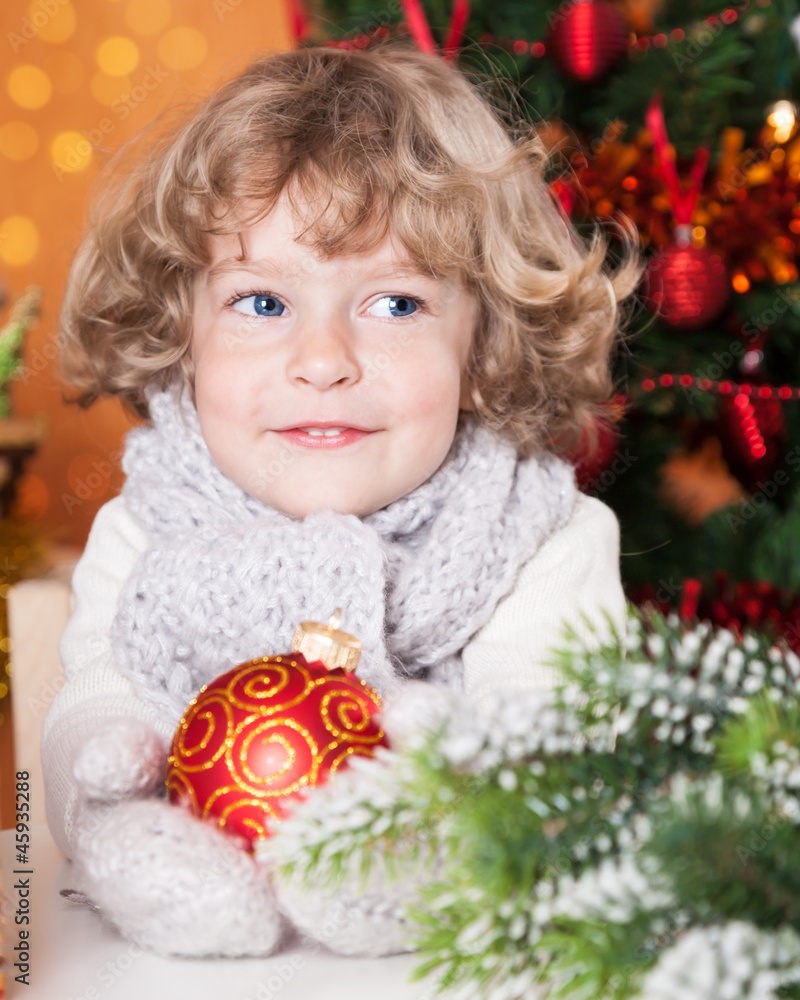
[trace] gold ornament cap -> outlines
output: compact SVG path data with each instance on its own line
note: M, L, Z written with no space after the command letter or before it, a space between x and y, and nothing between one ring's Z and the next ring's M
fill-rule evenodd
M312 621L303 621L298 625L292 640L292 651L301 653L308 662L320 661L329 669L343 668L348 671L354 671L358 662L362 647L360 640L338 628L341 621L341 608L336 608L327 625Z

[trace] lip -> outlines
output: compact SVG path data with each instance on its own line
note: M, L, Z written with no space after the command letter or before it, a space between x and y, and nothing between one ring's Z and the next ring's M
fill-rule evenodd
M371 432L372 429L364 427L360 425L351 425L345 421L329 420L331 421L299 421L292 425L288 425L283 428L276 429L277 432L281 432L300 429L308 427L313 428L326 429L334 427L339 427L365 432Z
M349 427L338 435L330 437L320 436L312 436L295 427L276 431L283 439L309 449L331 449L341 448L353 445L375 432ZM302 426L322 428L342 426L344 425L333 423L326 424L308 424Z

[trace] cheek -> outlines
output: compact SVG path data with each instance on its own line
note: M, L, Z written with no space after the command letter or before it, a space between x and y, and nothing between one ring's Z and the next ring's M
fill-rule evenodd
M236 420L246 404L249 394L249 384L252 380L252 369L247 366L236 365L229 356L204 353L195 361L195 390L198 414L202 422Z
M387 388L402 407L404 414L411 419L437 416L458 408L460 389L460 371L458 358L452 354L443 355L431 350L408 358L405 363L398 363L386 372Z
M195 395L197 402L197 414L206 443L210 445L215 440L218 428L235 423L242 418L237 410L237 402L241 402L242 396L227 372L217 369L202 366L198 368L195 378Z

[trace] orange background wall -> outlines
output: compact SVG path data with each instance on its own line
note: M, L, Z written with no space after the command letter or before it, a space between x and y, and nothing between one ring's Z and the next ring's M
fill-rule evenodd
M96 510L119 490L122 480L118 459L122 440L131 423L116 400L102 401L87 411L63 404L54 341L69 260L82 232L89 190L100 168L117 148L168 105L205 94L257 56L289 45L283 0L59 0L7 1L0 6L0 280L13 299L30 284L40 285L44 294L42 321L28 336L23 354L27 370L12 389L12 414L21 417L44 414L49 430L45 444L29 462L21 484L18 508L50 541L83 546ZM0 312L5 319L9 303Z

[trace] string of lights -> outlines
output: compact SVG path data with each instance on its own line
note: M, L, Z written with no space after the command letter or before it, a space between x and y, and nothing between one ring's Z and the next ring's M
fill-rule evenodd
M655 377L649 377L641 380L638 387L641 393L647 394L661 388L677 387L725 396L742 396L765 400L772 399L787 401L800 399L800 388L787 385L777 386L766 384L739 383L729 380L713 380L706 377L683 374L664 373Z
M638 389L641 394L648 394L660 388L667 389L677 387L715 394L728 400L726 413L731 426L750 461L757 462L766 456L768 450L767 433L783 423L780 414L780 407L783 402L800 399L800 387L782 386L777 387L765 384L737 383L728 380L716 381L687 374L674 375L665 372L656 378L646 378L639 383ZM618 394L613 399L620 417L625 406L634 401L635 395ZM769 407L769 412L765 413L762 407Z
M674 28L667 33L639 34L631 31L628 49L629 54L643 55L652 48L659 49L671 44L678 45L692 38L692 31L679 28ZM540 40L513 39L507 36L496 37L489 33L483 33L478 39L481 44L494 44L518 56L529 54L536 59L547 55L547 44ZM741 16L737 10L727 7L717 15L710 15L701 23L711 28L720 23L726 26L735 23ZM755 0L755 5L761 9L770 6L772 0Z

